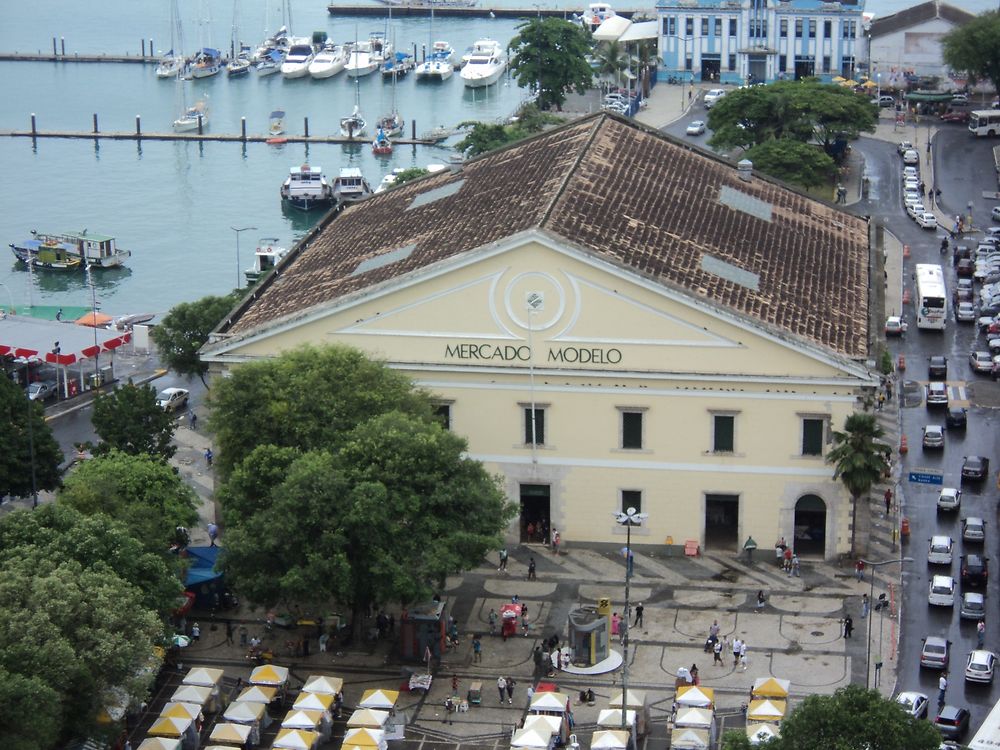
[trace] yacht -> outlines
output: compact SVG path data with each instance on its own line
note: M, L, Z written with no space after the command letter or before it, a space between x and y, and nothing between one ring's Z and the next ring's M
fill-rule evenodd
M255 71L258 76L267 76L279 72L283 61L283 53L277 49L271 49L257 60L253 65Z
M309 66L316 55L310 40L302 38L293 40L281 66L281 74L287 79L301 78L309 74Z
M371 74L380 68L387 59L392 59L392 45L386 41L381 33L371 34L370 40L356 43L347 61L345 68L347 75L351 77L359 77Z
M227 64L227 73L229 77L242 77L248 75L252 66L250 47L245 45L240 48L238 55Z
M415 74L418 80L437 80L444 81L451 77L453 70L453 62L454 50L447 41L434 41L431 53L424 62L416 67Z
M603 2L590 3L586 11L584 11L580 20L583 25L592 32L596 30L604 21L617 15L609 3Z
M186 65L186 60L182 55L174 54L173 49L162 57L156 69L156 77L163 79L174 78L180 73L182 74Z
M331 77L344 70L347 60L348 52L343 45L336 45L328 42L315 57L308 67L308 72L311 77L317 79L323 79Z
M196 131L200 128L203 129L208 126L208 105L207 96L197 101L194 105L185 108L180 117L173 122L173 130L178 133Z
M277 50L283 54L288 50L289 44L288 30L286 26L281 26L275 34L268 37L257 49L253 57L256 62L267 56L272 50Z
M507 66L507 60L499 43L490 39L479 39L474 45L467 64L462 68L460 75L465 85L472 88L489 86L499 80Z
M342 204L358 201L371 195L372 189L365 179L360 168L342 168L339 175L334 182L333 190L334 198Z
M213 76L219 73L223 68L223 59L220 51L217 49L205 47L198 52L190 69L190 75L194 78L203 78Z
M292 167L280 190L281 199L288 201L293 207L302 210L309 210L319 207L329 207L334 201L333 189L323 174L321 167L313 167L306 163L299 167Z
M346 138L355 138L364 136L367 128L367 123L361 114L359 105L355 104L352 114L340 119L340 131L342 136Z

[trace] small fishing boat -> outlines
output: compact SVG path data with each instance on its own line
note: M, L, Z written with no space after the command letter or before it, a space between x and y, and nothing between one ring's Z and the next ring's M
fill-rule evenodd
M253 265L244 271L248 284L253 284L273 268L288 252L287 248L279 246L279 238L260 238L255 252Z
M322 173L322 168L304 164L299 167L292 167L280 190L281 198L298 210L309 210L322 207L328 207L334 203L334 196L332 187Z
M372 189L358 167L341 168L339 176L335 179L333 187L333 198L341 204L352 203L364 199L372 194Z
M191 106L186 108L180 117L173 122L173 130L178 133L195 131L207 127L208 123L208 97L206 95Z
M264 56L260 57L254 65L254 70L258 76L267 76L279 72L284 59L284 53L276 49L270 49Z
M343 71L349 55L348 48L343 45L336 45L332 43L327 43L320 52L316 54L308 69L309 75L316 79L323 79L331 77Z
M386 131L379 127L372 143L372 153L378 156L388 156L392 154L392 144Z
M274 137L284 134L285 130L285 111L281 110L273 110L269 116L269 136Z
M198 52L190 68L190 76L197 79L213 76L219 73L223 67L223 60L220 50L213 48L205 47Z
M305 38L299 38L292 41L281 67L282 76L287 79L294 79L308 76L309 66L316 55L310 40Z
M48 258L65 254L79 259L80 263L67 266L74 268L82 264L99 268L115 268L123 266L125 259L131 255L131 251L118 249L114 236L90 233L85 229L79 232L40 232L35 230L31 231L31 239L20 243L11 243L10 246L18 260L25 262L42 253Z

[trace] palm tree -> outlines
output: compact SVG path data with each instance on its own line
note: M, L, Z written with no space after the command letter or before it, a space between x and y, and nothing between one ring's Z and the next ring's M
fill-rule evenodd
M890 447L881 441L883 432L874 415L865 413L854 413L846 419L843 432L834 431L833 436L834 446L826 456L826 462L835 465L834 478L841 481L852 496L852 518L851 547L852 555L856 555L857 506L860 500L888 472Z
M657 42L654 40L643 40L637 45L635 57L640 69L640 75L642 82L643 96L648 98L650 91L650 75L654 75L657 68L662 61L658 54Z
M598 63L597 72L602 76L613 76L616 85L620 85L621 72L627 69L628 61L624 48L617 40L599 43L595 56Z

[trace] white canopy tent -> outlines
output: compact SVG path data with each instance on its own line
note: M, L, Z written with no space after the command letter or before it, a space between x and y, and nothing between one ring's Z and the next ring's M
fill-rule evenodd
M389 711L393 710L398 699L399 695L399 691L380 689L369 689L363 695L357 707L361 708L376 709Z
M357 709L349 718L347 722L347 727L364 727L380 729L385 725L389 718L389 713L385 711L370 709Z
M250 737L252 730L250 726L232 723L217 723L213 728L209 740L211 742L216 742L235 743L241 745L245 745Z
M348 729L346 733L343 741L341 750L353 750L357 749L370 750L387 750L388 746L385 737L385 733L381 730L360 727Z
M708 750L710 743L709 733L705 730L689 728L676 728L671 731L670 750Z
M685 707L678 710L675 720L674 725L678 727L688 727L710 729L714 719L713 712L709 709L690 707Z
M335 676L321 675L311 675L306 680L301 690L305 693L316 693L330 695L334 696L342 691L343 687L343 679Z
M628 746L628 732L620 730L600 730L595 732L592 738L591 745L591 750L625 750Z
M757 745L779 735L779 729L776 725L768 723L750 723L746 729L748 738L751 745Z
M527 748L545 750L551 747L553 735L536 729L521 728L514 731L511 743L511 748Z
M137 750L181 750L182 744L181 739L160 737L150 737L143 740L143 742L139 745Z

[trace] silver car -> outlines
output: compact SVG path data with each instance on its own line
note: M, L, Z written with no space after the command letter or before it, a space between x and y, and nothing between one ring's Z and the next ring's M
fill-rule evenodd
M992 683L994 674L995 663L996 657L992 652L984 650L973 650L969 655L965 675L966 681L982 683Z
M968 517L963 520L963 526L962 537L965 542L981 543L985 541L985 527L986 523L984 519L977 517Z
M963 594L960 611L960 618L977 621L986 618L984 594L977 592L967 592Z

